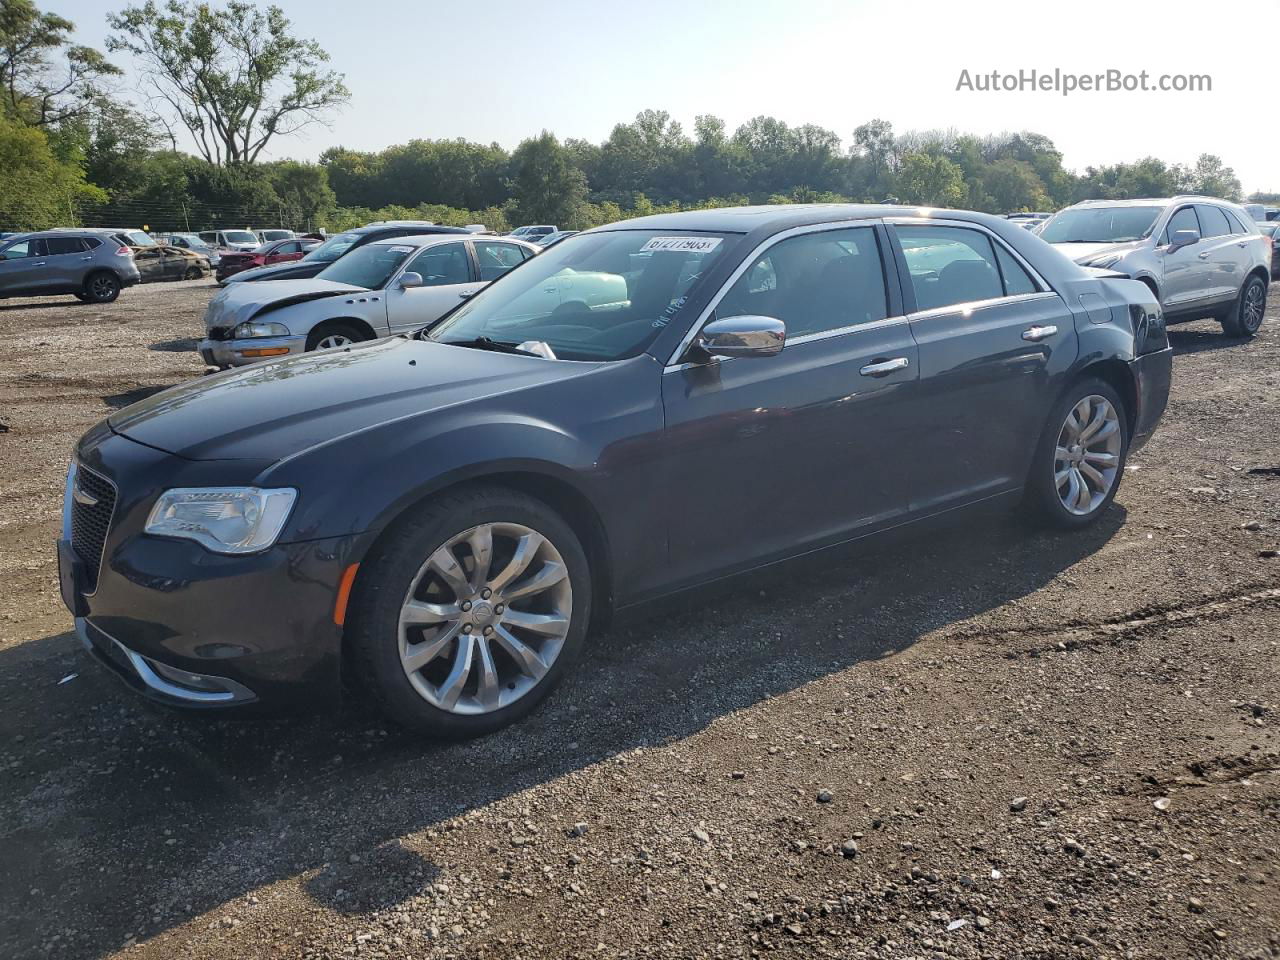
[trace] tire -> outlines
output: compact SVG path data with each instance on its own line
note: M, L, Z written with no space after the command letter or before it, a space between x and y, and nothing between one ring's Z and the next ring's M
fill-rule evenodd
M325 349L336 349L366 340L368 336L353 324L342 322L335 322L321 324L308 335L306 351Z
M442 495L402 521L361 567L354 591L345 649L358 686L396 723L434 738L461 739L487 734L525 717L550 693L580 654L591 613L592 580L586 554L568 522L543 502L508 488L484 485ZM473 537L484 528L490 530L489 560L481 573L474 562ZM439 571L448 567L451 556L454 587ZM482 686L486 672L495 682ZM500 602L510 596L510 609ZM514 548L524 542L524 554Z
M1236 303L1230 307L1220 320L1225 334L1232 337L1248 339L1256 335L1263 321L1266 306L1267 284L1263 279L1255 274L1247 278L1238 296Z
M89 297L86 293L82 292L77 292L73 294L75 298L82 302L86 303L91 302Z
M1095 377L1089 377L1072 384L1052 409L1035 453L1027 486L1027 501L1042 522L1063 529L1079 529L1096 521L1110 506L1120 486L1129 447L1129 429L1124 401L1111 385ZM1071 439L1068 417L1074 415L1077 421L1084 419L1082 429L1087 430L1098 413L1104 414L1104 423L1083 444L1064 442ZM1058 454L1060 447L1070 458L1062 461ZM1110 405L1110 416L1105 407L1099 401ZM1106 484L1098 484L1097 476L1102 477ZM1079 482L1086 486L1080 493Z
M199 267L193 267L188 268L185 273L183 279L189 281L202 279L203 273Z
M122 287L119 279L115 274L108 271L99 271L89 275L85 280L83 302L100 304L111 303L117 299Z

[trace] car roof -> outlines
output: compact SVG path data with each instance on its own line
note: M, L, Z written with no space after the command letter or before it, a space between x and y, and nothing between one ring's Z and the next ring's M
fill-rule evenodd
M451 233L442 235L438 234L428 235L411 235L396 237L389 237L373 241L368 245L412 245L416 247L426 247L459 239L458 235ZM489 242L493 240L500 240L536 250L536 246L517 238L505 237L491 237L473 234L463 231L463 236L476 238L484 242Z
M612 223L586 232L621 230L704 230L728 233L776 232L794 227L849 220L894 217L920 218L931 217L974 222L989 226L1010 225L1004 217L972 211L901 205L875 204L834 204L793 204L761 205L712 209L653 215Z
M466 235L470 232L463 228L443 226L424 221L388 221L369 224L341 232L363 235L386 231L402 231L408 228L426 228L421 235L433 234ZM416 236L420 234L411 234Z

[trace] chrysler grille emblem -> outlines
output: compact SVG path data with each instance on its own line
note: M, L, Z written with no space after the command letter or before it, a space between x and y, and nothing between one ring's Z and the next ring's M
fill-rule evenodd
M76 502L86 507L91 507L95 506L100 502L97 498L85 491L77 484L73 487L72 496Z

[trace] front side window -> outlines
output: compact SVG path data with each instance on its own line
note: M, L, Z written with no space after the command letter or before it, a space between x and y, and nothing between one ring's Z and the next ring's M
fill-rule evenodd
M1094 243L1135 241L1149 235L1162 208L1157 206L1103 206L1065 209L1049 219L1041 229L1040 237L1050 243Z
M366 289L379 289L385 286L409 255L417 250L411 245L374 243L358 248L320 271L316 278L362 287Z
M514 345L531 340L545 342L561 360L616 360L642 353L670 322L713 264L730 252L740 236L712 231L630 230L623 228L581 234L562 240L515 271L483 289L431 330L430 339L461 344L483 338Z
M30 241L24 240L15 243L6 248L0 256L5 260L13 260L25 258L32 256Z
M438 286L467 283L471 281L469 265L465 246L460 242L452 242L428 247L418 254L408 266L405 272L415 272L421 275L425 286Z
M1208 238L1231 235L1232 230L1226 216L1221 209L1211 205L1203 204L1196 204L1196 212L1200 223L1202 238Z
M1189 206L1180 209L1173 215L1161 237L1161 245L1167 245L1178 230L1192 230L1200 237L1200 226L1193 208Z
M798 235L778 242L751 263L717 305L716 315L719 319L739 315L761 315L784 321L789 339L881 320L887 318L887 299L883 266L873 227L856 227Z
M474 247L480 271L480 280L492 281L523 261L526 257L523 249L512 244L490 241L475 241Z
M958 304L1004 297L1004 288L990 239L981 231L955 227L898 225L896 232L902 247L915 295L917 310L930 310Z

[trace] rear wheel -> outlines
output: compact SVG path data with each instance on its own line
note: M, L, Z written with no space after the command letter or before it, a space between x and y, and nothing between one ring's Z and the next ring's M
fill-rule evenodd
M460 739L490 732L528 715L558 682L581 648L590 614L591 578L585 553L568 523L542 502L504 487L483 487L443 496L403 524L359 573L348 645L356 673L372 696L391 717L407 727L435 736Z
M1231 306L1221 319L1224 332L1231 337L1251 338L1257 333L1262 323L1265 312L1267 295L1267 285L1261 277L1254 275L1247 279L1241 290L1236 303Z
M1028 486L1028 498L1043 520L1055 526L1070 529L1080 528L1096 520L1114 500L1123 473L1129 442L1126 414L1123 402L1113 387L1100 379L1088 378L1073 385L1054 407L1038 445Z
M352 324L341 322L323 324L312 331L308 338L306 350L314 350L337 349L367 340L367 335Z
M185 271L184 279L188 281L200 279L203 274L200 268L195 266L191 266Z
M98 303L110 303L117 299L121 290L121 283L116 275L105 270L91 274L86 280L82 298L85 302Z

